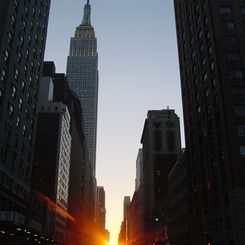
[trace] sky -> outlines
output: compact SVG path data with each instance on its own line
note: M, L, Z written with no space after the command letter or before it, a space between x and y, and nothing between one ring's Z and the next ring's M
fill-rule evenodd
M104 186L106 193L106 225L111 234L111 241L116 245L123 215L123 197L127 195L132 196L135 188L136 160L138 150L141 146L140 141L145 120L148 110L160 110L168 108L174 109L179 116L181 123L182 145L184 145L181 94L179 76L179 69L174 15L173 0L91 0L92 11L91 16L92 24L96 32L99 60L99 91L98 114L97 155L96 177L99 186ZM54 60L57 73L65 73L67 57L69 50L70 39L74 34L75 28L82 22L83 10L86 0L52 0L49 21L48 35L46 45L45 60Z

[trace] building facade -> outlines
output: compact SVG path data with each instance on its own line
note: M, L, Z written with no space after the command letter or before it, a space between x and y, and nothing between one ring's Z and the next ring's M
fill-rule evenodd
M148 111L147 120L146 118L141 140L143 152L143 172L144 194L144 244L153 244L159 242L164 242L161 244L168 244L168 238L162 230L167 229L168 223L168 175L180 155L181 149L180 132L179 117L175 114L174 110L167 109L165 110L158 110Z
M96 147L97 125L97 117L98 95L98 65L97 42L94 29L91 25L91 21L90 17L91 13L91 8L90 4L88 0L84 8L84 14L82 22L76 29L75 36L71 38L70 47L70 52L67 61L67 70L66 72L69 83L71 89L76 92L81 102L83 114L85 139L89 154L89 159L91 163L92 167L93 175L95 178L96 158Z
M42 77L40 84L40 98L38 110L38 119L37 124L33 171L32 176L32 187L37 197L42 201L44 201L42 197L48 198L51 202L43 203L47 204L46 217L41 225L43 226L41 232L42 233L51 237L61 244L66 244L67 217L62 214L68 210L68 202L70 169L71 147L71 136L70 129L71 117L67 106L61 102L53 102L53 90L54 88L52 79L49 77ZM33 210L33 213L38 213L40 210ZM36 203L40 203L38 199ZM46 98L50 99L52 100L46 100Z
M143 185L140 185L138 189L134 192L131 203L130 207L129 216L129 244L134 245L143 245L144 243L144 221L143 223L144 217L144 194Z
M135 185L135 189L130 206L129 219L130 220L129 225L129 238L130 244L135 245L139 245L144 244L144 221L143 223L144 217L144 196L143 175L143 152L142 148L140 148L137 155L136 164L136 174Z
M205 1L201 0L191 1L174 0L178 43L185 130L186 148L191 190L191 235L190 244L217 244L242 245L245 240L245 164L245 112L244 74L245 62L245 37L244 33L245 9L245 1L229 0L221 0Z
M97 187L96 209L96 218L95 220L96 224L97 236L97 240L96 244L107 244L108 242L108 232L105 227L106 227L106 216L105 197L105 191L103 186L99 186Z
M11 1L5 0L1 0L0 17L0 88L0 212L1 218L0 223L16 225L27 227L29 222L30 182L32 169L34 130L35 126L38 88L44 53L47 31L48 20L50 4L50 0L24 1L17 0ZM7 211L12 218L7 220L4 218Z
M34 208L34 216L39 217L44 228L42 233L45 234L46 229L50 235L54 239L67 244L83 244L87 245L92 244L94 234L88 231L93 229L94 214L91 210L91 204L92 200L91 193L91 187L92 173L90 164L87 160L87 153L84 141L83 125L81 104L78 97L74 91L70 90L65 74L59 74L55 72L55 66L53 62L44 62L43 69L43 75L41 81L39 95L39 120L43 118L47 121L38 122L36 142L36 159L41 163L34 165L33 180L33 184L40 194L48 197L59 208L63 209L63 220L65 217L65 226L58 225L63 229L63 237L59 238L55 233L55 218L53 206L49 203L45 202L46 206L46 210ZM69 114L69 124L65 123L48 127L54 120L55 114L59 113L59 107L56 105L62 105L66 110L61 115ZM66 150L60 154L64 157L70 157L70 168L65 171L60 171L67 165L63 158L60 165L54 164L57 151L64 149ZM68 200L65 206L56 201L54 189L60 190L63 194L68 193L67 198ZM61 134L61 145L57 144L57 135ZM39 199L32 206L42 206ZM41 218L46 215L46 220ZM65 133L62 127L67 130ZM48 138L48 142L44 141ZM46 155L43 151L47 151ZM58 177L58 181L54 180Z
M189 182L187 165L186 156L186 152L183 150L182 154L177 161L168 175L168 196L169 224L167 232L169 239L171 245L186 245L190 244L190 228L189 224L190 218L190 206L189 201L190 203L189 192Z
M142 184L143 186L143 153L142 149L139 149L136 161L136 172L135 187L136 192Z
M97 194L96 217L96 222L99 232L100 230L103 234L105 231L105 226L106 216L105 199L105 192L104 187L100 186L98 186L97 189Z

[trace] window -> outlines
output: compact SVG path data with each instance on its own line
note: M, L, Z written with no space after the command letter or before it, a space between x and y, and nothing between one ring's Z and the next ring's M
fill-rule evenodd
M227 61L232 62L239 62L240 60L240 56L238 52L232 51L234 52L227 52L226 55Z
M240 148L240 155L241 157L245 157L245 145L241 145Z
M36 9L32 8L32 14L34 18L35 16L35 10Z
M30 27L31 31L33 31L33 26L34 28L33 21L31 21L30 25L31 29ZM35 34L35 36L36 36L36 35Z
M1 73L1 77L0 79L3 83L5 81L6 73L5 69L3 69Z
M16 96L16 87L14 85L12 88L12 98L15 98Z
M27 74L27 66L25 64L24 69L24 73L26 77Z
M26 58L28 61L29 55L29 50L27 48L26 53Z
M9 114L11 118L13 116L14 108L12 104L9 104L8 108L9 110Z
M25 20L23 20L22 25L23 30L27 29L26 28L26 24Z
M203 77L203 81L206 82L207 80L207 76L208 78L207 73L205 73Z
M12 14L10 22L11 26L14 26L15 22L15 16L13 15Z
M6 50L4 56L4 61L7 62L9 57L9 54L8 50Z
M219 10L220 14L226 14L230 15L232 13L232 9L231 6L227 6L229 5L225 6L220 6Z
M20 117L18 116L16 120L16 127L19 128L20 124Z
M19 44L21 48L22 47L24 42L24 39L22 35L21 35L19 40Z
M245 15L245 6L242 6L241 9L241 14L244 15Z
M19 100L19 109L22 109L23 101L23 99L21 97Z
M19 71L16 67L15 72L14 79L17 80L19 75Z
M237 105L234 107L235 116L245 116L245 106Z
M8 32L8 43L11 43L12 39L13 36L11 32Z
M27 134L26 133L26 126L24 124L22 130L23 135Z
M160 151L162 147L162 143L161 130L157 129L155 129L154 132L154 148L156 151Z
M232 88L232 92L233 96L240 96L245 97L245 87L240 86L238 87L234 87Z
M24 80L23 82L22 80L21 87L21 91L24 92L25 86Z
M235 29L235 25L234 21L230 20L225 20L223 21L225 29L228 30L234 30Z
M175 149L175 136L174 131L167 131L167 147L170 152L173 152Z
M1 103L3 95L3 92L1 88L0 90L0 103Z
M31 45L31 41L32 41L30 34L28 37L28 44Z
M237 37L235 36L225 36L224 39L225 44L228 46L232 46L237 45Z
M199 30L198 35L199 39L203 38L202 37L202 30Z
M18 59L18 63L22 62L21 61L22 56L19 50L17 55Z
M26 5L25 8L25 12L26 16L28 16L29 10L29 9Z
M27 98L26 99L29 105L30 99L30 93L28 91L27 96Z
M238 136L244 137L245 135L245 125L238 125Z
M238 80L243 79L243 74L242 69L238 68L236 68L232 69L234 68L230 69L230 78L233 79L240 79Z
M18 2L19 1L15 0L14 4L15 10L18 6Z

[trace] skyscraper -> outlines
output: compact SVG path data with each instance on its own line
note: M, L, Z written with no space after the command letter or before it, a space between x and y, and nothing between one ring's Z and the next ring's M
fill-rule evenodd
M167 204L168 188L168 175L181 153L181 147L180 132L179 119L174 110L167 109L167 110L149 110L145 122L141 139L143 156L143 179L144 199L143 203L144 207L144 233L145 235L143 244L152 244L158 241L165 242L162 244L167 244L168 240L167 235L163 235L162 231L167 228L168 224Z
M245 18L245 1L229 0L214 0L210 1L198 0L174 0L180 65L182 95L184 116L186 145L191 195L191 244L216 244L243 245L245 240L245 154L245 88L244 84L245 52L244 24Z
M29 224L28 216L29 206L30 179L32 168L32 161L33 143L36 114L37 95L39 80L43 59L46 39L48 20L50 4L50 0L23 1L17 0L0 0L0 67L0 204L1 224L7 222L16 225L24 226Z
M84 14L82 22L76 29L75 36L71 38L70 51L67 62L67 76L69 83L71 89L76 92L81 102L82 109L83 113L84 127L85 138L88 150L90 162L91 162L93 175L95 178L96 146L97 124L97 115L98 93L98 65L97 42L95 35L94 29L91 25L91 21L90 17L91 13L91 6L88 0L84 8Z

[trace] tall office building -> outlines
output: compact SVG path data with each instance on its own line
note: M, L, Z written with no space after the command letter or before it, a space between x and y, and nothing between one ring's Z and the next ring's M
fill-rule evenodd
M60 244L65 244L68 219L57 210L59 209L52 209L50 203L44 202L47 207L46 212L40 212L40 201L43 203L40 193L47 198L64 211L68 210L69 181L70 177L71 149L72 142L71 127L71 114L68 105L56 99L57 95L62 94L59 90L57 83L68 85L63 74L60 74L53 78L54 74L45 74L40 80L38 110L38 117L36 129L36 134L34 156L34 162L32 174L32 186L34 193L32 200L38 196L38 201L33 201L32 206L35 206L32 214L33 218L40 216L36 221L41 225L40 233L50 236ZM52 68L55 72L55 67L53 64ZM44 62L44 69L47 66Z
M236 0L214 0L210 1L202 0L174 0L179 53L183 105L186 143L191 195L191 244L219 244L240 245L244 244L245 238L245 116L245 82L244 78L245 58L245 24L245 2Z
M67 76L69 83L71 89L76 92L81 102L82 109L83 113L84 127L85 138L88 149L89 157L92 167L93 176L95 176L96 152L97 119L98 90L98 65L97 42L95 35L94 29L91 25L90 14L91 16L91 8L90 4L88 0L85 6L83 19L81 24L77 27L75 32L75 36L71 38L70 48L70 52L67 61Z
M144 207L144 233L145 235L143 244L153 244L161 241L164 244L168 244L168 237L162 231L168 228L168 212L167 208L168 192L168 175L181 153L181 147L180 132L179 119L174 110L166 109L168 110L149 110L145 122L141 140L143 152L143 169L144 199L143 203Z
M29 205L30 179L32 168L33 134L36 117L36 112L37 96L39 80L44 53L47 31L48 19L50 4L50 0L38 0L34 1L20 0L0 0L0 67L0 209L1 225L12 225L27 226L29 221L28 218Z

